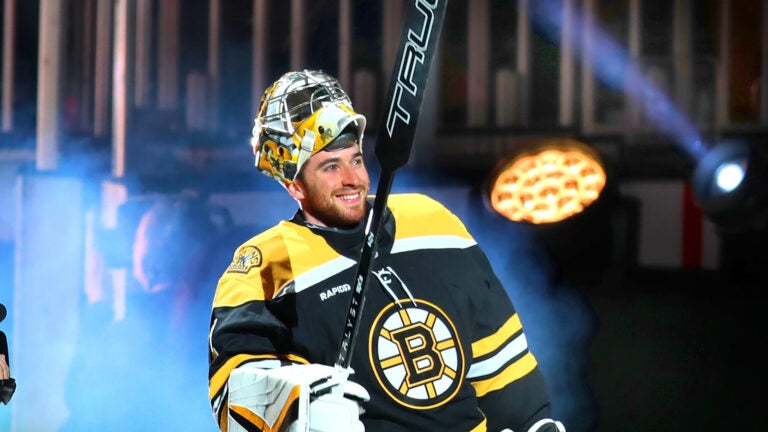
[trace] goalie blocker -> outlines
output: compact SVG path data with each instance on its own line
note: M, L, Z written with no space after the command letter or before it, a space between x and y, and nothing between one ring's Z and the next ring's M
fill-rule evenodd
M298 364L271 369L262 369L246 365L236 369L229 376L228 432L268 431L313 432L349 431L354 432L363 432L364 428L358 417L363 413L361 403L369 400L368 392L360 385L348 380L351 371L319 364Z

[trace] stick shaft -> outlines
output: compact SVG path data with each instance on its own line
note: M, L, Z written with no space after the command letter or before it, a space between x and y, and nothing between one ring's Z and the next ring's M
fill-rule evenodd
M409 158L431 62L437 49L447 5L447 0L413 0L405 24L396 63L390 83L384 117L379 127L374 149L381 171L374 203L368 217L364 240L353 285L353 289L335 365L348 369L351 363L351 354L356 340L377 245L387 201L396 170L406 164Z

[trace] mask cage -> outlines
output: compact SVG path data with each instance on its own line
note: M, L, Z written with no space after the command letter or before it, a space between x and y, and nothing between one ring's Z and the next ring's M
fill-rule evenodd
M329 104L345 103L351 107L351 103L347 95L336 80L324 74L308 74L302 74L299 79L292 80L290 76L286 77L287 84L278 83L276 88L264 102L260 117L261 126L269 133L289 136L295 134L295 126L309 117L316 111Z

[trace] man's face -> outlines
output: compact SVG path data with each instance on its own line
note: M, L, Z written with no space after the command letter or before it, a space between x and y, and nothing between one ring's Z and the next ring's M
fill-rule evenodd
M312 156L303 167L299 177L287 187L290 194L300 202L307 221L319 226L342 228L352 228L365 217L366 210L365 205L369 187L369 176L364 164L359 145L355 144L344 149L333 151L321 151Z

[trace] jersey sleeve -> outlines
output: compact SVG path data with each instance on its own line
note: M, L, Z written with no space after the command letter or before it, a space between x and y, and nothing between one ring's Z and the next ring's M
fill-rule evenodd
M265 242L248 241L236 251L232 262L218 281L213 303L209 336L209 395L215 416L222 431L226 431L228 389L227 384L230 373L235 369L246 364L250 367L272 368L292 364L309 362L290 344L290 317L276 316L270 303L276 301L274 297L277 291L290 280L290 269L279 245L280 241Z
M495 274L487 257L478 245L467 250L476 264L483 283L479 285L480 291L473 298L476 303L474 310L479 311L474 320L476 324L472 342L472 364L467 377L475 389L480 408L486 416L489 431L506 429L525 430L539 419L550 417L550 399L545 379L534 355L529 348L521 320L501 282Z

